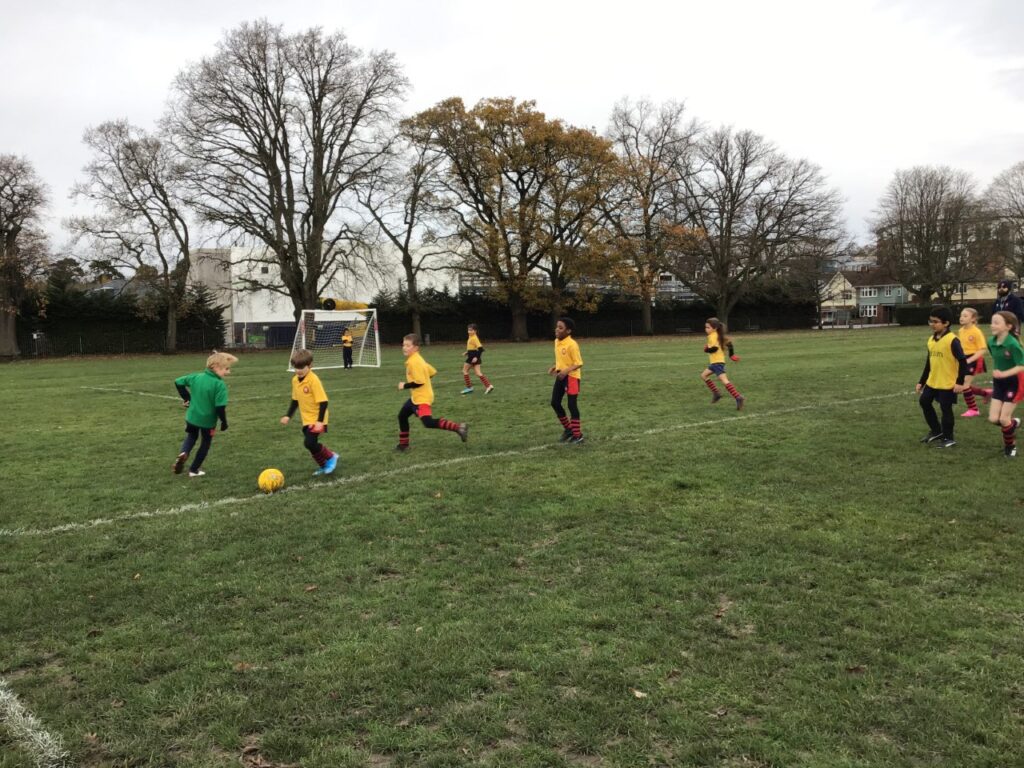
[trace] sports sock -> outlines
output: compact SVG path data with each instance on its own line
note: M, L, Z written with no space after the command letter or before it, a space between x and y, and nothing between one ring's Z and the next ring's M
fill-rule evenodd
M570 422L570 428L572 432L574 437L578 438L581 437L581 427L579 419L572 419Z
M458 431L459 424L443 418L438 420L438 427L443 430L452 431Z
M560 422L565 430L570 430L570 419L566 416L557 416Z
M472 387L470 377L468 373L466 373L465 375L464 373L464 378L465 386L468 388Z
M964 390L963 394L965 402L969 410L977 410L977 403L973 392L971 388L969 388Z
M705 382L708 387L714 394L718 394L718 390L713 381L709 378L710 379L705 379Z
M1009 425L1001 427L1004 447L1014 446L1015 442L1016 423L1012 421Z
M479 377L481 381L484 385L485 387L489 387L491 386L490 382L486 376L481 373ZM467 378L468 380L468 375Z
M731 382L725 385L725 386L730 395L736 399L740 399L740 394Z
M399 442L399 446L409 446L409 431L400 431Z

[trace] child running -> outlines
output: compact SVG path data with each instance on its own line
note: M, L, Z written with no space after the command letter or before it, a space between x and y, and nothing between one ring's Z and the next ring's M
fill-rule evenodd
M993 314L991 321L992 336L987 344L993 363L993 385L989 421L1000 426L1003 438L1004 454L1007 458L1014 458L1017 454L1015 435L1021 422L1020 418L1012 416L1017 405L1024 397L1024 349L1021 345L1019 322L1015 314L1008 311L1000 311Z
M421 341L416 334L408 334L403 339L402 351L406 358L406 381L398 383L398 390L411 389L412 393L410 398L402 407L398 415L400 429L399 442L395 449L401 452L410 451L409 434L409 417L415 415L420 418L422 424L426 427L456 432L464 444L468 438L468 424L452 422L446 419L436 419L432 416L431 407L434 400L431 379L437 372L420 354Z
M575 328L572 318L564 317L558 320L555 327L555 364L549 369L548 373L555 376L551 404L563 428L563 433L559 441L580 444L584 442L584 437L581 431L580 416L577 402L581 383L581 370L583 362L578 344L572 336ZM570 419L562 405L562 400L567 394Z
M962 310L959 318L960 326L958 337L967 359L969 370L968 376L965 378L963 394L967 409L961 416L965 418L972 418L980 415L976 400L975 394L984 394L984 390L975 390L972 386L974 377L985 372L985 363L984 356L987 348L984 332L977 326L979 315L976 309L967 307Z
M474 391L469 374L471 367L485 387L485 394L491 393L494 388L481 369L483 346L479 339L476 324L468 324L467 329L468 336L466 350L466 358L463 368L463 375L465 387L460 394L470 394Z
M709 355L709 362L707 367L701 374L701 378L712 393L711 404L717 403L721 399L721 395L712 378L716 376L735 400L737 410L742 410L746 398L738 392L725 374L725 350L728 349L731 358L734 362L739 359L736 355L732 342L726 335L725 325L717 317L712 317L707 320L704 328L706 335L706 344L703 351Z
M228 430L226 408L228 401L228 389L224 379L230 374L232 365L238 361L237 357L228 353L214 351L207 359L205 371L185 375L175 380L175 385L186 409L185 438L172 468L173 474L180 474L197 440L200 440L200 446L189 470L189 477L200 477L206 474L201 468L211 446L216 424L219 418L221 431Z
M932 307L928 321L932 332L927 343L928 354L922 375L915 389L920 396L919 402L930 431L920 442L946 448L955 447L953 407L956 403L956 394L963 391L968 368L964 352L959 340L950 330L952 312L947 306ZM941 424L935 412L933 403L938 401L942 415Z
M308 350L300 349L293 354L290 361L295 373L291 383L292 398L287 414L280 419L281 425L287 425L296 411L300 412L305 447L319 466L313 475L328 475L334 472L338 462L338 455L325 446L319 443L319 436L328 430L329 413L328 408L328 397L317 374L312 371L313 354Z

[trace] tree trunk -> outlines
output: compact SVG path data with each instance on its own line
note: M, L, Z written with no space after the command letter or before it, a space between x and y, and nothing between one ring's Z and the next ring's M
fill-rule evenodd
M524 301L518 296L509 296L509 303L512 315L512 341L529 341L527 321L527 313Z
M173 353L177 351L177 308L173 297L168 303L167 316L167 323L165 345L165 353Z
M728 330L729 327L729 315L732 304L729 300L724 297L720 297L716 304L716 316Z
M13 311L0 308L0 358L4 358L19 357L21 353L17 343L16 328L16 316Z
M422 341L423 335L422 337L421 315L418 308L412 308L411 310L412 332L418 336Z
M653 335L652 303L650 299L641 299L642 321L642 329L644 335Z

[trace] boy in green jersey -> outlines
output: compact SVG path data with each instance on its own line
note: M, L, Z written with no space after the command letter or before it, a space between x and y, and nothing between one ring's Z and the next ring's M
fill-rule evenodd
M228 400L228 390L224 378L231 373L231 366L238 361L237 357L225 352L215 352L207 358L207 366L204 371L185 375L175 380L175 385L186 408L186 436L172 469L175 474L180 474L196 441L200 440L200 446L190 467L189 477L199 477L206 474L201 468L211 445L216 423L219 418L221 431L228 430L226 411Z

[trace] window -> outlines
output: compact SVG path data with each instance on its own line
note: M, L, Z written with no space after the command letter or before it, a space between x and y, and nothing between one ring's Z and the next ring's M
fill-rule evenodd
M892 296L893 287L891 286L886 286L884 290L884 294L887 298Z
M878 305L866 305L861 308L861 316L867 318L873 318L877 316Z
M868 288L860 288L860 296L863 298L870 298L878 296L878 289L874 287Z
M847 301L852 300L853 296L852 291L846 290L845 289L842 293L842 299Z

